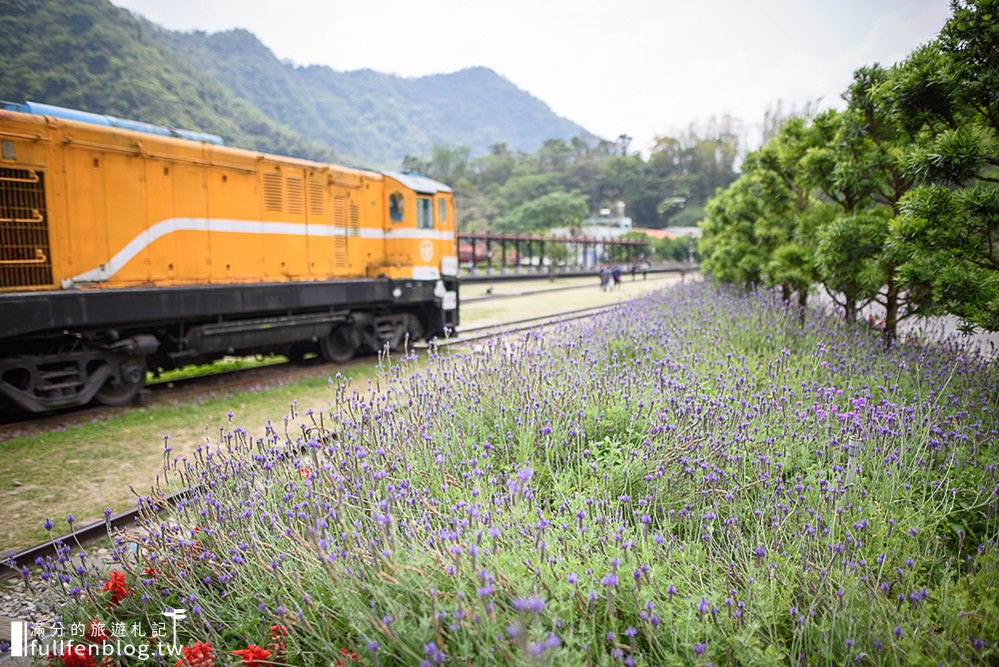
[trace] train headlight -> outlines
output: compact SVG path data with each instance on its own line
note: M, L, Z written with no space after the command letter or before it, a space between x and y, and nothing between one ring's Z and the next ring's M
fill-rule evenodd
M402 291L400 287L395 287L392 291L392 296L397 299L402 296Z
M459 264L457 256L444 256L441 260L441 274L448 276L457 276L458 272Z

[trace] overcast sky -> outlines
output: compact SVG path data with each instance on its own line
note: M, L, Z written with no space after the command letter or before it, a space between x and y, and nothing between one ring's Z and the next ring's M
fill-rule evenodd
M555 112L610 140L623 133L634 137L633 148L647 148L655 137L727 113L745 122L752 137L766 110L782 99L785 109L821 98L822 106L837 106L855 68L875 62L890 65L935 36L949 15L949 0L382 0L111 0L169 29L217 31L240 27L252 32L279 57L300 64L321 64L343 71L366 68L406 76L449 72L472 66L487 66L547 103Z

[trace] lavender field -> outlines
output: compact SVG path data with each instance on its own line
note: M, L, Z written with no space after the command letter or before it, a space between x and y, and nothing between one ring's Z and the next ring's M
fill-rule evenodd
M746 296L701 284L682 286L630 303L612 315L506 341L476 352L442 352L426 363L407 358L386 369L372 392L334 383L329 411L305 416L309 427L252 434L238 427L238 414L190 461L163 456L171 480L197 489L169 518L148 513L141 535L118 537L120 560L112 568L51 562L29 581L45 597L65 597L64 622L86 622L93 642L103 641L102 628L159 618L164 607L185 607L191 617L181 627L184 653L167 664L412 665L517 664L583 665L995 663L999 623L996 371L967 350L902 344L886 351L875 333L814 315L799 325L798 314L764 295Z

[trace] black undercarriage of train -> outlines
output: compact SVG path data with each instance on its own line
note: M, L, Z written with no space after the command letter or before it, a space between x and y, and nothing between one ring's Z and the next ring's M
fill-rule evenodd
M131 404L144 384L147 370L168 369L209 362L227 355L284 354L297 361L312 352L331 362L345 362L358 353L400 348L406 341L432 337L457 324L458 311L442 309L444 292L458 289L456 278L445 278L439 282L377 279L205 286L25 292L0 295L0 401L16 411L38 413L86 405L92 401L111 406Z

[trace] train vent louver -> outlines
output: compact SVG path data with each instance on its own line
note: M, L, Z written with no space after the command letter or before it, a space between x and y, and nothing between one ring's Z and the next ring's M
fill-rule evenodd
M353 202L350 202L349 207L349 212L348 235L354 237L360 236L360 221L359 206Z
M282 181L280 173L265 173L263 176L263 185L264 205L265 211L281 211L284 209L283 198Z
M347 218L347 202L345 198L341 197L334 197L332 201L332 213L331 218L334 229L333 242L334 264L338 267L345 267L347 264L347 242L346 238Z
M0 168L0 288L35 287L52 285L52 271L45 192L44 173L31 169Z
M287 199L288 213L299 215L303 213L304 209L303 194L303 183L302 178L294 176L289 176L286 180Z
M312 176L308 182L308 206L310 215L323 216L325 213L325 191L324 182Z

